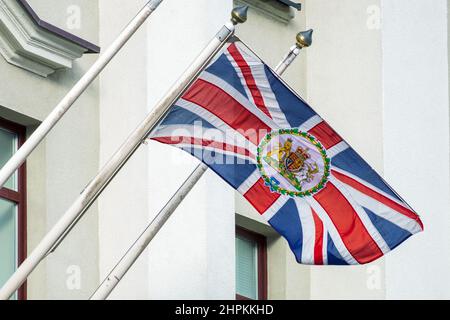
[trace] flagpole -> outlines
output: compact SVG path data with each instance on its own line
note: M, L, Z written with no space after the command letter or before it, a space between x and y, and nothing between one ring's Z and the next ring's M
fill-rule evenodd
M172 106L184 93L211 60L220 50L234 33L236 24L245 22L248 6L233 8L231 20L225 24L180 78L169 91L148 115L141 124L137 127L96 176L87 186L72 205L20 266L0 290L0 300L6 300L18 289L45 256L54 249L88 209L115 176L140 146L145 139L164 117Z
M171 216L180 204L207 170L208 166L201 162L171 198L157 215L150 223L136 241L119 261L100 285L89 300L106 300L111 293L147 247L166 222ZM297 43L291 48L289 52L277 66L274 70L280 77L292 63L299 54L301 49L308 47L312 44L312 30L297 33Z
M285 70L289 67L299 54L302 48L309 47L312 43L312 36L313 30L311 29L306 31L298 33L296 37L296 44L290 48L290 50L280 63L276 66L275 70L279 75L283 74Z
M160 5L163 0L150 0L124 29L114 41L59 103L54 109L25 142L0 170L0 189L13 173L25 162L27 158L42 141L74 103L108 64L127 42L142 25L152 13Z

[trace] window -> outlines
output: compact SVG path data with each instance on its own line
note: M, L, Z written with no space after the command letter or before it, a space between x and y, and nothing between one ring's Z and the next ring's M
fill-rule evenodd
M236 229L236 237L235 241L236 245L236 298L239 300L263 300L267 299L267 265L266 238L263 236L245 229L238 227Z
M25 257L26 240L25 237L26 224L25 213L26 206L25 189L25 165L23 165L6 183L0 190L0 286L5 283L8 278L15 270ZM24 141L25 137L25 128L0 118L0 167L2 167L7 161L17 150ZM25 299L25 284L19 291L15 298Z

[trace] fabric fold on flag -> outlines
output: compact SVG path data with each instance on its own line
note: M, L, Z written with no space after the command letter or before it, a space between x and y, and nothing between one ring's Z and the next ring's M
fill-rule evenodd
M245 197L279 234L285 237L298 262L311 265L345 265L366 264L379 258L395 248L412 235L423 230L423 225L418 215L392 189L318 114L247 47L238 40L228 45L205 70L176 104L149 138L156 141L183 149L202 161Z

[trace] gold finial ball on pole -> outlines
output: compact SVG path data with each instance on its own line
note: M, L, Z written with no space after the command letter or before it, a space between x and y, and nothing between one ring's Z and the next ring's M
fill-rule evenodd
M312 42L312 37L313 31L311 28L310 30L299 32L296 37L297 43L297 45L299 48L303 48L311 46Z
M242 6L238 6L233 9L231 15L232 16L231 20L234 25L235 25L246 22L247 20L247 16L248 8L250 8L246 5Z

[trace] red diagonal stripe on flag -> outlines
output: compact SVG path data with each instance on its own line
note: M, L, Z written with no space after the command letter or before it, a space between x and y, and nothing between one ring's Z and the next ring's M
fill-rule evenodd
M315 235L314 256L314 264L317 265L323 265L323 240L324 230L322 221L321 221L316 212L312 209L312 213L315 226Z
M401 205L379 193L364 185L352 178L346 175L336 171L332 169L332 174L339 180L344 183L365 194L370 197L384 204L397 212L406 216L416 221L420 226L423 231L423 224L418 215L413 211Z
M319 202L319 203L331 219L346 247L358 263L364 264L374 260L383 255L383 253L370 235L356 212L348 201L334 185L330 182L328 182L326 187L313 197Z
M255 157L250 151L244 148L238 146L232 145L225 143L212 140L195 138L196 137L180 136L172 136L168 137L154 137L151 139L162 143L171 145L182 144L188 144L200 146L205 147L209 147L220 150L231 152L249 157L254 159Z
M323 121L317 125L310 130L308 132L318 139L325 148L328 149L341 142L342 138L324 121Z
M235 130L239 130L248 140L257 145L258 145L260 140L269 132L271 131L271 128L237 101L230 95L222 89L213 84L212 84L201 79L198 79L183 97L183 99L198 105L207 110L219 118Z
M261 177L244 195L244 196L255 208L260 214L264 214L275 202L281 195L277 193L272 193L269 188L265 185L264 181Z
M228 51L232 57L235 61L242 73L245 80L246 84L250 91L256 106L268 116L271 118L270 112L269 111L265 104L264 99L257 85L253 75L250 67L234 43L228 47Z

